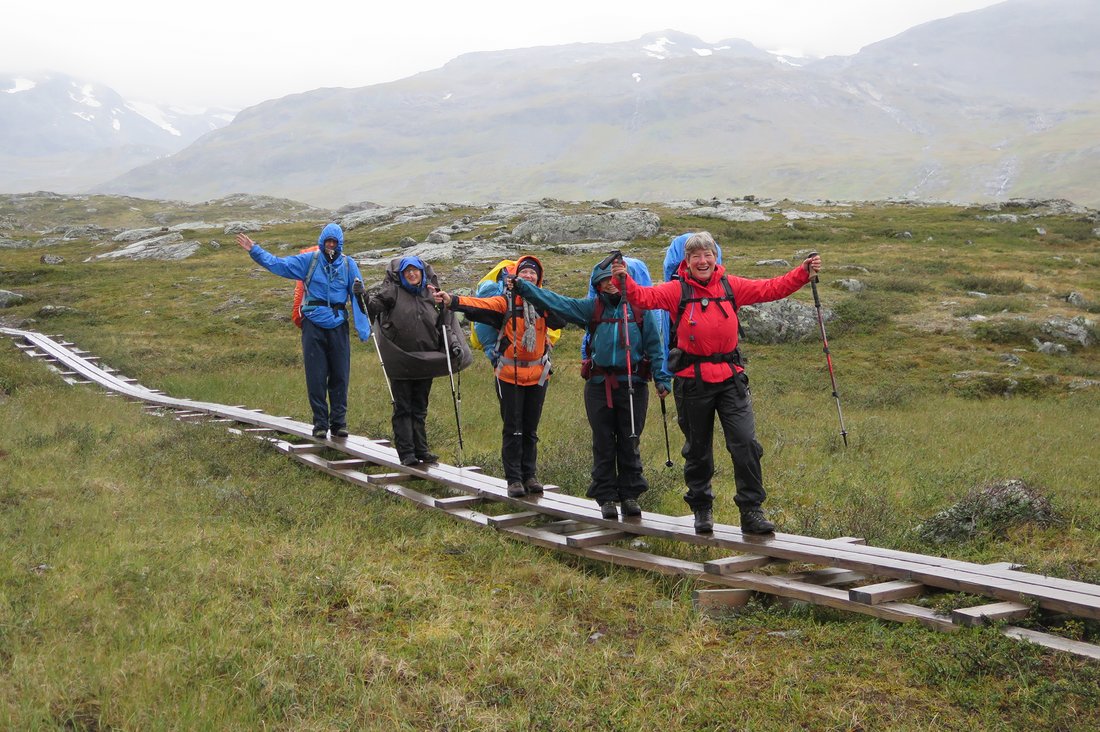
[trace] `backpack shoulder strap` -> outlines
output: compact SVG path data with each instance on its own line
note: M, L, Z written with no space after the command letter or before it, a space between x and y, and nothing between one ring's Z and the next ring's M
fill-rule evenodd
M314 252L314 254L306 275L303 281L307 298L308 296L308 289L321 256L320 250Z

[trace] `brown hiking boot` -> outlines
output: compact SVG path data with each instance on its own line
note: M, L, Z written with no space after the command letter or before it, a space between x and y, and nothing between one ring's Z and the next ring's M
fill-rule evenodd
M526 490L523 484L518 481L508 483L507 490L508 497L516 498L526 496Z
M544 486L533 477L524 480L524 486L528 494L542 494L544 491Z
M624 517L636 517L641 515L642 511L639 502L635 499L626 499L621 502L622 513Z

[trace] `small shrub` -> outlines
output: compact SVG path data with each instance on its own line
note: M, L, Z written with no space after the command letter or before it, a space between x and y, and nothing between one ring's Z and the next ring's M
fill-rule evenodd
M970 275L957 279L959 286L966 291L978 291L989 294L1008 295L1024 291L1026 284L1021 278L1001 277L982 275Z
M1041 526L1059 525L1061 521L1049 500L1019 479L1008 479L973 490L955 505L933 516L918 527L917 532L922 539L933 544L963 541L980 536L1002 537L1009 528L1029 523Z
M896 276L881 279L871 283L873 289L885 292L899 292L913 294L925 293L931 289L926 279L915 277L904 277Z
M976 337L980 340L998 344L1031 346L1033 340L1044 337L1041 328L1038 324L1022 319L1007 320L978 323L974 330Z
M967 317L975 315L988 315L1005 312L1015 313L1028 311L1029 307L1027 302L1021 298L1013 297L989 297L969 304L954 311L955 317Z

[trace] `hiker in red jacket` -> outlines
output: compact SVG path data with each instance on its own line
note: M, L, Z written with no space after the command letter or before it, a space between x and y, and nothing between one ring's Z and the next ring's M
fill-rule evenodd
M687 488L685 499L693 512L696 533L712 532L714 494L710 483L714 470L712 443L714 418L717 413L734 466L736 490L735 501L740 511L743 534L770 534L776 528L761 509L766 496L763 485L760 459L764 450L756 439L752 401L738 349L738 306L782 299L799 290L821 266L820 256L814 255L783 276L760 281L728 275L717 261L717 245L709 232L698 232L687 240L677 279L648 288L634 283L621 259L613 265L614 277L626 277L625 293L632 306L669 311L676 339L669 349L668 370L675 375L673 390L678 412L678 422L686 441L681 453L685 459L684 477Z

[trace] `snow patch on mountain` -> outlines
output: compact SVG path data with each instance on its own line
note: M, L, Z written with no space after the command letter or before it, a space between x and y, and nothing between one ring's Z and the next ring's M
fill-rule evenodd
M156 105L147 102L131 101L126 101L127 108L135 112L175 136L181 136L182 133L172 125L166 117L163 109Z
M23 78L15 78L13 81L14 86L12 88L3 90L5 93L14 94L27 91L33 89L38 84L31 80Z

